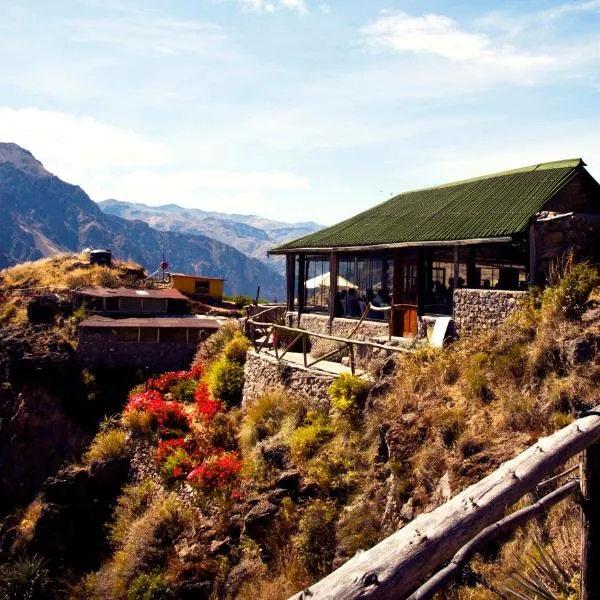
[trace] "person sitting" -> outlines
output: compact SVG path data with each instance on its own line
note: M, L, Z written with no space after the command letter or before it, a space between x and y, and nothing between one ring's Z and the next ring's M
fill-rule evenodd
M383 292L381 289L377 291L377 293L372 302L373 305L377 307L381 307L386 305L386 303L383 296Z
M346 299L349 312L350 316L356 316L360 317L361 313L360 304L355 289L351 287L348 292Z

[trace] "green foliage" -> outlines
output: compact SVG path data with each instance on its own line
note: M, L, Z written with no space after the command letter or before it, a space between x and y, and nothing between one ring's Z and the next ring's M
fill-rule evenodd
M341 412L347 414L359 410L363 405L371 386L368 382L354 375L342 373L331 385L328 390L329 395L335 408Z
M89 313L85 304L82 304L79 308L74 311L71 316L71 320L76 324L78 324L88 318Z
M123 488L121 496L117 499L117 505L115 509L112 522L109 527L109 537L114 544L120 544L124 539L132 523L144 513L149 507L156 490L156 486L151 479L147 479L136 485L130 485Z
M45 559L34 555L31 559L27 557L18 559L0 566L0 597L4 600L46 600L54 596L55 586Z
M266 392L256 400L247 408L240 427L239 436L240 446L246 455L253 449L257 442L276 434L280 429L287 409L289 409L289 399L281 392Z
M221 400L230 406L240 404L244 381L244 367L240 363L230 360L224 356L210 365L207 375L207 380L208 386L213 396Z
M337 515L336 505L331 501L316 499L309 503L304 510L299 522L298 533L293 539L293 543L299 555L301 563L312 576L317 577L324 575L330 570L336 547L335 526Z
M542 297L543 310L548 310L553 313L558 313L570 320L578 319L584 312L590 295L594 288L600 284L600 275L595 267L586 262L575 263L573 255L568 255L555 269L551 276L551 281L554 285L544 290Z
M92 442L85 456L85 462L89 464L97 462L102 462L107 460L120 458L125 455L127 448L126 442L127 436L126 432L120 429L109 429L98 433Z
M249 295L243 295L224 295L224 299L235 304L236 308L240 309L246 306L250 305L254 303L255 298Z
M241 335L241 330L237 321L233 320L229 320L224 323L219 330L209 337L200 347L193 362L209 362L216 359L223 351L228 342Z
M173 480L175 469L180 468L186 464L190 464L191 460L187 451L182 448L178 448L171 452L162 465L161 470L161 476L167 481Z
M293 432L291 437L290 444L292 454L298 459L306 459L313 455L320 446L333 437L334 431L328 416L321 412L312 410L307 413L304 419L304 424Z
M184 379L177 382L171 387L170 392L174 400L185 403L189 403L194 402L194 394L199 382L195 379Z
M245 364L247 352L250 347L250 341L244 336L240 334L229 341L225 346L223 350L223 354L226 359L242 364Z
M136 577L131 583L127 592L127 600L171 600L176 598L176 594L167 583L161 573L156 571L151 573L143 573Z
M305 470L308 477L316 482L321 490L338 497L344 496L351 492L358 484L360 475L357 469L357 460L360 453L356 448L336 443L337 439L326 447L321 449L317 455L309 461Z

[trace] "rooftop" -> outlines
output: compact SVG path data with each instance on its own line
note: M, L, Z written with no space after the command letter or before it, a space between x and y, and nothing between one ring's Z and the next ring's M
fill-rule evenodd
M113 297L146 298L181 300L187 300L187 297L182 294L177 290L169 288L159 289L136 289L120 287L118 288L109 288L96 286L94 287L84 287L73 290L74 293L88 296L104 298Z
M194 274L176 273L172 272L170 273L171 277L184 277L202 280L213 280L224 281L224 278L208 276Z
M574 177L585 169L581 158L571 159L534 165L400 194L368 210L328 228L287 243L273 249L273 254L299 249L323 249L383 245L408 245L426 242L443 242L505 238L525 231L532 217Z
M147 327L152 328L186 328L219 329L221 325L221 321L214 317L202 315L189 315L180 317L176 316L149 318L132 318L116 319L100 316L93 316L81 322L78 326L86 328L90 327L115 328Z

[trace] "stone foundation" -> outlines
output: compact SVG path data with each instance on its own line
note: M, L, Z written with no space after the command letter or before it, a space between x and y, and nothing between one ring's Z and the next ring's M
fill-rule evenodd
M274 357L264 354L257 355L254 351L249 351L245 366L245 377L242 401L243 406L251 403L265 393L275 391L283 391L287 394L301 396L307 399L308 403L316 408L328 411L330 406L330 401L327 391L332 382L336 379L335 375L317 371L313 369L307 369L302 366L288 363L279 363Z
M515 311L527 296L527 291L513 291L482 289L456 289L453 296L454 308L454 322L456 330L459 335L467 335L479 331L493 328L504 322L509 315Z

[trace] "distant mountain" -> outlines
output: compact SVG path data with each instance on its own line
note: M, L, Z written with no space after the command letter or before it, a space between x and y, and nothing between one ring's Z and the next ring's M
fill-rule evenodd
M222 242L196 232L192 235L184 232L158 231L141 220L131 221L103 212L79 186L68 184L45 170L42 164L29 152L14 144L0 142L0 268L64 251L76 251L87 247L110 248L117 257L136 261L150 270L157 268L164 253L172 270L224 277L226 293L239 294L254 294L260 284L262 297L281 300L284 296L284 281L281 275L261 262Z
M131 203L110 199L97 203L105 213L132 220L137 219L144 221L156 229L194 234L207 235L232 246L251 257L259 259L282 274L285 272L285 261L280 257L268 257L267 252L270 248L291 240L307 235L324 227L314 222L290 223L280 222L253 215L229 214L198 209L187 209L174 204L168 204L155 207L139 203Z

